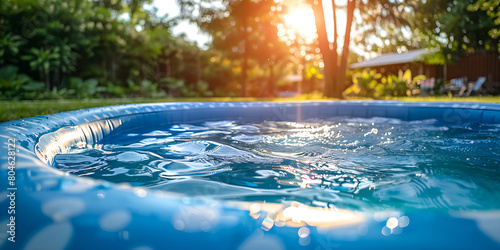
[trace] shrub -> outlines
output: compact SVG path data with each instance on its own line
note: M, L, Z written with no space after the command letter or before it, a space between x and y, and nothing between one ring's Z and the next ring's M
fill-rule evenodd
M366 69L361 72L353 74L353 84L343 93L346 95L351 95L375 98L377 99L389 96L409 96L419 94L419 88L420 82L426 79L426 77L422 75L418 75L412 78L412 75L410 70L403 71L399 69L398 75L393 75L383 76L374 70L368 70Z
M40 91L44 89L44 82L34 81L28 76L24 74L18 74L18 68L12 65L8 65L0 68L0 99L31 99L37 96Z

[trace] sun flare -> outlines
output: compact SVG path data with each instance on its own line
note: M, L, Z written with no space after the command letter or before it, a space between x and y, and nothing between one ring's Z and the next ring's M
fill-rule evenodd
M295 40L299 36L304 39L306 43L311 43L317 37L316 30L314 15L312 8L302 7L298 7L290 10L284 17L285 21L285 25L280 29L278 35L281 37L288 37L288 39Z

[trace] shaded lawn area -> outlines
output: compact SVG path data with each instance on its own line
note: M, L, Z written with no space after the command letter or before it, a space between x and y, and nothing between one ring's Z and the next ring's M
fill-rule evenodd
M180 98L158 99L101 99L79 100L51 100L29 101L0 101L0 122L2 122L41 115L45 115L55 113L74 110L123 104L146 103L173 102L228 102L251 101L292 101L315 100L335 100L333 99L309 99L308 97L296 98L234 98L227 97L223 98ZM385 99L388 100L415 101L438 101L483 102L500 103L500 96L473 97L428 96L430 97L396 97ZM368 99L357 99L360 100L370 100Z

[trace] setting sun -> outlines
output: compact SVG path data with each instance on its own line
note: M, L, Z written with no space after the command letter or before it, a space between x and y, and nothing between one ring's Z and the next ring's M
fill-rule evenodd
M311 43L317 37L313 11L311 8L303 7L293 8L289 13L284 16L285 22L284 26L280 27L278 35L281 37L287 36L290 40L295 40L296 36L298 35L304 39L306 43Z

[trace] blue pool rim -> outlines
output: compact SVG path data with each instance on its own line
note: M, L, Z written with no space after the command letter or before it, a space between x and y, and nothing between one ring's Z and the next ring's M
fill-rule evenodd
M187 200L165 193L139 189L65 174L49 166L55 154L63 152L76 143L94 144L105 141L108 136L121 131L142 127L210 121L233 120L246 122L271 121L302 121L313 118L325 119L337 116L366 118L373 117L395 118L407 121L432 119L451 124L500 124L500 104L489 103L413 102L383 101L309 101L305 102L276 102L162 103L122 105L73 111L6 122L0 125L2 179L0 183L0 230L0 248L5 249L35 249L42 245L52 249L117 249L213 248L221 249L254 248L261 244L286 249L342 248L346 249L399 247L412 248L500 248L500 211L470 211L462 213L422 212L404 214L411 219L411 224L400 233L387 236L380 232L387 221L379 221L366 214L363 226L367 228L366 233L359 234L360 224L320 229L310 226L310 234L305 238L299 236L295 227L274 227L267 231L261 228L266 215L263 211L257 218L251 217L248 210L211 200ZM204 220L203 213L209 210L218 215L215 221L206 221L205 228L181 229L174 224L179 216ZM10 220L9 210L15 210L15 244L2 236ZM15 186L10 186L7 180L12 174L9 170L9 152L15 155ZM9 209L10 199L7 195L15 191L15 209ZM15 148L11 145L15 138ZM488 221L497 222L493 226Z

